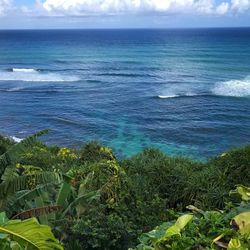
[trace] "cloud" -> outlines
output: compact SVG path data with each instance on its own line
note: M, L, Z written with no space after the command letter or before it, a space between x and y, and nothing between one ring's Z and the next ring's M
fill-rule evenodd
M39 2L40 11L41 10L50 15L99 15L103 14L140 13L149 13L153 12L166 13L192 13L215 14L222 15L227 13L230 8L230 4L227 2L223 2L217 6L213 0L45 0L41 1L41 0ZM239 8L239 4L236 2L249 2L250 0L232 0L232 8ZM246 9L246 3L242 5L244 5Z
M218 6L217 5L216 12L217 14L222 15L226 14L229 10L229 3L224 2L222 3Z
M61 12L86 13L118 13L137 12L154 11L163 12L167 11L174 5L178 6L179 4L184 6L193 1L188 0L186 1L180 0L124 0L46 0L42 3L42 7L49 12Z
M4 15L11 5L11 0L0 0L0 16Z
M241 13L247 11L250 7L250 0L232 0L231 3L231 9L234 11Z

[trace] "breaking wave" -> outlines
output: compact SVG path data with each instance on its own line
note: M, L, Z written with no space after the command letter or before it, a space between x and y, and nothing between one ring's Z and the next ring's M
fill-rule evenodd
M78 77L74 76L65 75L56 73L49 73L41 72L37 70L33 69L18 68L14 68L10 71L1 71L0 74L0 81L14 81L35 82L73 82L81 80Z
M158 98L165 99L175 98L186 97L207 96L219 96L240 97L250 97L250 76L247 77L241 80L232 80L221 82L214 84L212 88L206 88L208 89L202 91L200 90L194 90L193 92L189 92L185 93L186 92L182 89L178 89L175 91L171 90L170 94L164 95L158 95Z
M225 96L241 97L245 97L250 96L250 77L246 77L245 79L241 80L233 80L222 82L217 83L213 89L212 88L212 93L216 95Z
M186 94L181 94L165 95L158 95L158 98L163 99L179 98L184 97L191 97L200 96L204 96L201 94L188 93Z
M38 72L38 70L30 68L14 68L10 71L15 72L26 72L27 73Z

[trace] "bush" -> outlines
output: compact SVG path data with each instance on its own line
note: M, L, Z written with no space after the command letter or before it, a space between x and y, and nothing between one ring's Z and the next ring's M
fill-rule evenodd
M247 185L249 185L250 181L250 145L245 147L244 147L227 152L216 158L209 161L208 163L209 165L214 167L216 169L213 171L222 171L225 177L225 181L231 186L234 186L238 184Z
M84 162L93 162L103 160L114 160L116 159L112 151L112 149L105 147L102 146L98 143L94 141L93 142L87 143L83 148L80 153L80 159Z
M7 150L8 148L14 144L14 141L10 139L0 135L0 155L4 154Z
M3 154L10 147L9 152L0 158L0 166L2 170L0 208L7 211L9 207L12 216L23 212L34 216L54 226L54 230L64 243L67 249L126 249L130 247L135 247L138 243L138 236L151 230L158 225L166 221L174 223L178 216L186 211L186 206L191 204L202 209L210 209L206 212L197 209L192 223L186 226L181 238L177 234L167 241L162 242L167 244L168 249L208 249L211 239L220 233L224 234L226 242L232 236L228 226L230 220L228 212L225 208L225 202L229 203L239 201L235 197L229 196L229 191L233 189L235 185L240 183L249 186L250 180L249 170L250 154L250 146L228 152L205 163L198 162L187 158L168 156L156 149L148 149L128 159L121 161L116 159L111 149L102 146L95 142L87 143L79 152L67 148L49 147L33 138L29 138L25 144L18 144L11 148L13 142L0 136L0 149ZM55 211L45 205L58 206ZM161 228L171 225L167 222ZM248 211L250 207L244 207L244 211ZM241 195L246 197L246 193ZM240 239L244 245L244 240Z
M192 196L189 192L190 176L197 172L202 170L203 166L202 164L185 158L175 158L166 156L165 154L155 149L147 149L141 153L122 163L131 181L135 193L139 196L149 200L156 194L162 199L166 200L166 208L177 207L184 207L192 202Z
M127 231L127 227L120 216L114 213L112 214L106 215L99 210L94 210L88 214L88 216L76 221L73 227L74 238L78 239L81 245L79 249L93 249L108 250L115 249L113 250L119 249L123 250L128 249L128 245L131 239L131 234Z

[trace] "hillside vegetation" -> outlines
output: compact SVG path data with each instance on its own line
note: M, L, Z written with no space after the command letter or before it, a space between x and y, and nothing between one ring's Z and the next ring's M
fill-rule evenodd
M104 147L96 142L91 142L76 150L46 145L37 139L49 131L42 131L17 143L0 135L0 249L26 250L40 249L44 250L55 249L75 250L80 249L121 250L125 249L148 250L229 249L246 250L250 249L250 184L250 145L227 152L204 163L181 157L170 157L156 149L147 149L131 158L124 160L118 160L110 148Z

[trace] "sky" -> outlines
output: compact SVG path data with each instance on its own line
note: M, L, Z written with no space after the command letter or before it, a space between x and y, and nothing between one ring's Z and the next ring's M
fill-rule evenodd
M97 28L182 28L205 27L250 27L250 0L0 0L0 29L40 29Z

